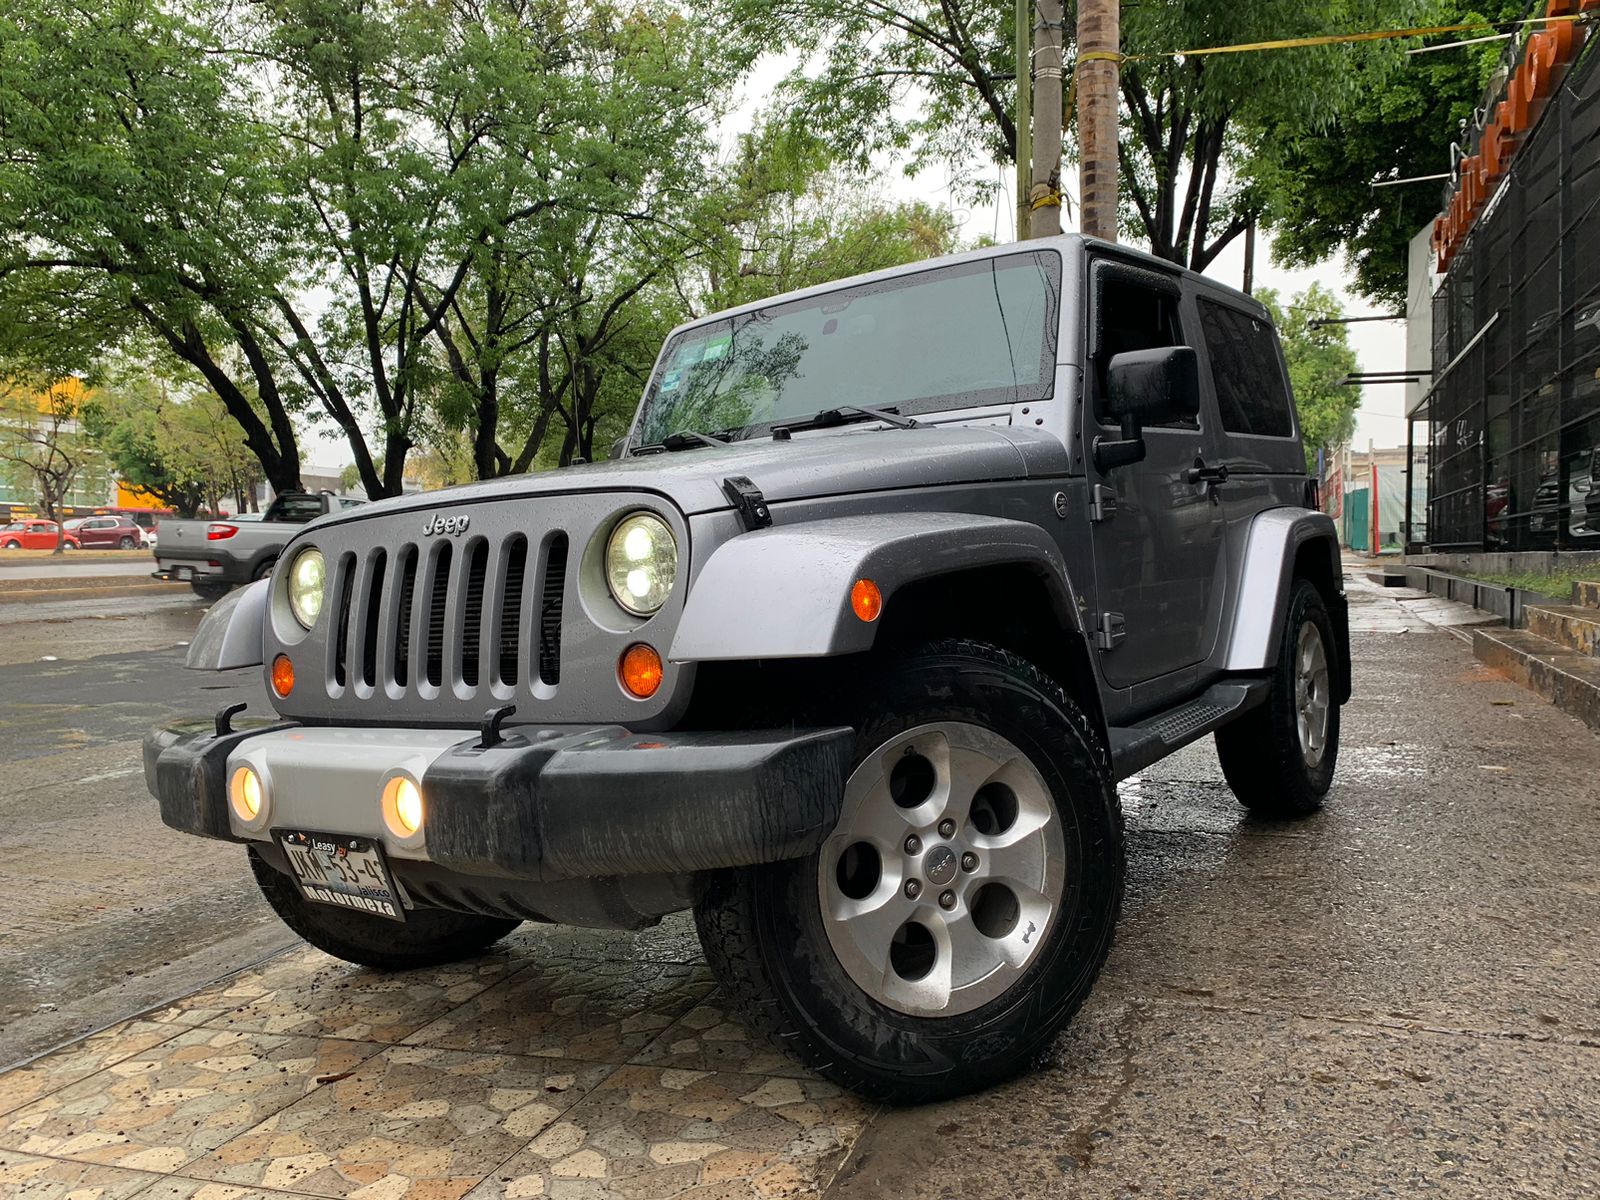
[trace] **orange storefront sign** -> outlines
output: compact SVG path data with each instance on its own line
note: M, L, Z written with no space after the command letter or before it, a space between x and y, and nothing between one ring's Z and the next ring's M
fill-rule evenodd
M1544 105L1583 44L1583 32L1572 18L1575 14L1600 10L1600 0L1548 0L1545 16L1557 19L1529 37L1521 60L1508 83L1502 100L1495 106L1493 119L1484 128L1476 153L1463 159L1459 166L1457 187L1441 216L1435 221L1432 242L1442 272L1510 167L1519 141L1536 123Z

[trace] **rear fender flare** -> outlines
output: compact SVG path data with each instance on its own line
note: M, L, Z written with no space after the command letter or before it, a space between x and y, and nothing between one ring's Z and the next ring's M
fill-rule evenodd
M263 634L271 581L264 579L234 590L213 604L207 612L189 645L185 664L189 669L208 670L224 670L263 665Z
M1251 524L1241 570L1238 601L1234 608L1225 667L1227 671L1259 671L1269 669L1277 662L1283 631L1283 620L1295 574L1295 563L1303 545L1316 544L1327 554L1331 576L1341 595L1330 598L1330 609L1342 609L1342 570L1336 524L1326 514L1304 508L1288 507L1261 512ZM1342 627L1335 631L1348 644L1347 631Z
M738 536L714 550L694 582L668 656L674 663L839 656L871 650L881 621L863 622L852 611L849 592L856 580L870 579L880 587L888 611L898 588L915 581L992 566L1023 566L1040 576L1064 633L1079 631L1078 608L1059 549L1042 528L1026 522L972 514L936 512L845 517L763 529Z

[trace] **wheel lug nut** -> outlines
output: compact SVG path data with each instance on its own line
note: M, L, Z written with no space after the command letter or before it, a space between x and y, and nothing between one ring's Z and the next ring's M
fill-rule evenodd
M961 866L964 871L971 872L976 870L978 865L978 859L976 854L969 851L963 854L961 858Z
M907 880L904 886L904 891L907 898L911 899L915 899L919 896L921 889L921 884L919 880L913 878Z
M946 818L939 823L938 827L938 831L941 837L949 838L954 835L956 828L955 822L951 818Z
M919 837L915 835L911 835L906 840L904 845L905 853L909 855L915 855L919 853L923 847Z
M939 897L939 905L946 910L953 909L956 903L956 898L954 892L950 890L945 890Z

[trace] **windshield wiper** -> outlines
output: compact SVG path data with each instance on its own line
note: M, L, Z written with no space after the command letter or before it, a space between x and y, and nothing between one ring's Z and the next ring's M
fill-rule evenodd
M878 408L859 405L845 405L822 410L808 418L772 424L774 437L791 432L833 427L865 420L879 420L898 428L907 429L919 427L919 423L912 418L901 416L895 408Z
M631 451L635 455L663 451L679 451L699 446L722 447L732 440L732 434L726 431L719 431L707 434L692 430L683 430L670 433L658 443L640 446Z

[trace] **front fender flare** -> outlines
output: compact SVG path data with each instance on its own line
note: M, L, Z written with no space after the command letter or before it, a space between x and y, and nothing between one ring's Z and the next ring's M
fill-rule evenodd
M834 518L744 533L715 549L695 580L668 655L676 663L835 656L870 650L879 624L860 621L850 609L849 592L856 579L869 578L883 590L886 612L897 588L914 581L991 566L1021 565L1037 573L1047 590L1054 612L1065 630L1078 629L1077 609L1059 548L1040 527L1026 522L964 513L931 512Z
M185 664L189 669L208 670L224 670L262 665L263 659L263 630L271 582L264 579L234 590L213 604L207 612L189 645Z

